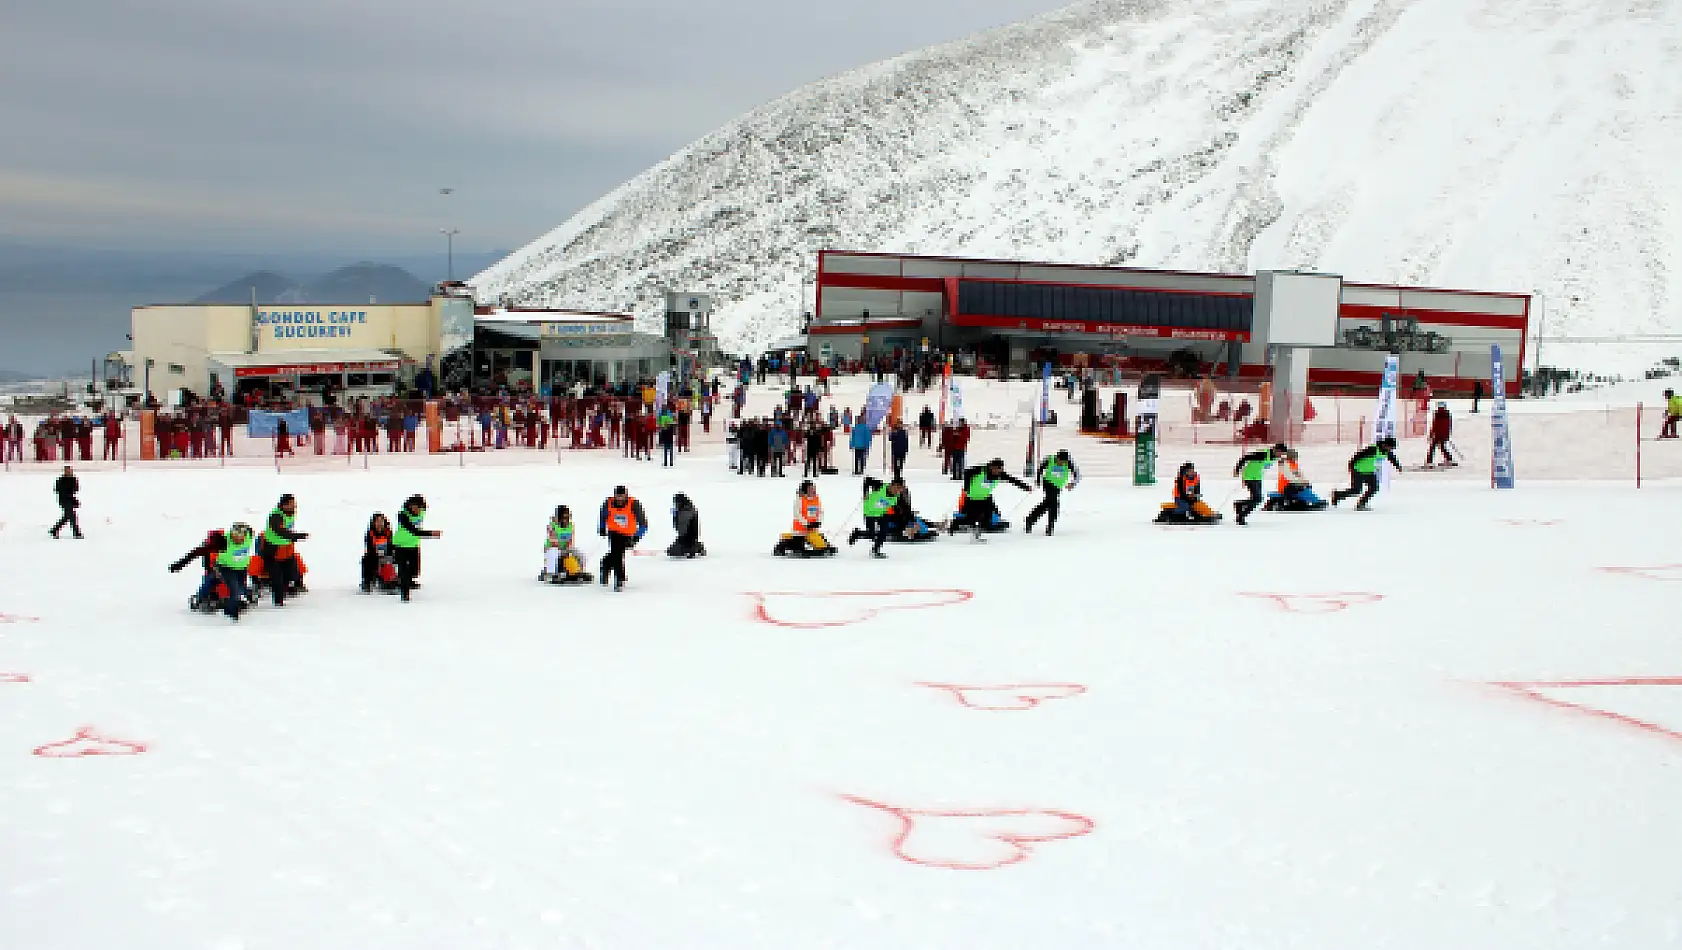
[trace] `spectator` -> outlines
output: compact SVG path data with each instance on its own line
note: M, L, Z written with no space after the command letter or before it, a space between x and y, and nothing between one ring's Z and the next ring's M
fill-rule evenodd
M73 537L79 539L84 537L80 529L76 511L80 504L76 496L79 491L79 484L71 466L66 465L61 476L55 481L54 488L58 504L61 510L61 518L50 530L51 536L56 539L64 526L69 525L73 532Z

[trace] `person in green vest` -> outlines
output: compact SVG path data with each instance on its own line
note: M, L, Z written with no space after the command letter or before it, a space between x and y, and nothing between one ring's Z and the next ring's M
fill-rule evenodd
M1263 480L1267 467L1285 457L1287 446L1281 442L1268 449L1246 454L1239 459L1233 470L1234 477L1240 478L1250 497L1235 501L1236 523L1241 526L1245 525L1248 515L1265 502Z
M1055 455L1041 461L1036 474L1036 482L1044 489L1044 497L1027 515L1024 526L1025 532L1031 533L1036 522L1043 514L1047 519L1045 534L1051 536L1060 512L1060 495L1065 490L1074 490L1081 476L1067 449L1060 449Z
M256 540L252 528L242 522L233 524L223 538L224 549L215 556L216 571L229 594L224 601L224 613L236 623L245 604L247 570L256 548Z
M399 597L404 602L410 601L410 592L419 586L416 580L420 571L420 539L441 537L441 532L423 529L428 506L423 496L417 494L407 498L399 512L393 538L394 557L398 571Z
M973 541L984 541L983 530L1002 530L1005 526L1000 519L997 506L992 497L996 485L1001 481L1009 483L1026 492L1033 491L1030 486L1006 472L1004 460L996 458L983 465L971 467L962 471L963 490L959 518L954 520L954 529L960 522L972 528Z
M849 536L849 546L866 537L872 541L871 557L880 559L888 557L881 549L895 525L893 514L905 486L903 479L897 477L885 484L873 479L867 479L865 485L866 493L862 503L862 512L865 522L864 530L854 529Z
M257 549L270 585L274 607L282 607L288 595L305 592L294 549L295 543L308 538L308 533L295 530L297 503L294 495L287 493L282 495L269 515Z
M576 546L576 527L568 506L562 505L557 507L548 525L545 540L545 565L539 579L555 584L590 580L591 576L584 568L583 556Z
M1394 453L1398 441L1392 437L1387 437L1356 452L1350 459L1351 488L1335 491L1330 501L1335 507L1343 500L1358 494L1362 496L1356 506L1356 510L1367 510L1370 501L1380 490L1378 466L1385 461L1401 469Z

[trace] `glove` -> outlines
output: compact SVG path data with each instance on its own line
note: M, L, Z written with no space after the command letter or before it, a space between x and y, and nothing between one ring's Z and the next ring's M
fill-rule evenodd
M297 532L294 540L297 541L308 539L309 535L307 532Z
M169 573L178 573L184 568L184 562L179 562L172 564L168 568Z
M821 522L817 521L810 522L809 529L810 531L814 531L818 530L821 526Z

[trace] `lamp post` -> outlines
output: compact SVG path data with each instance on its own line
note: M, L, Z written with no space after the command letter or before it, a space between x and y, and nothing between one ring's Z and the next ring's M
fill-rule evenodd
M447 249L447 281L453 282L453 237L460 233L459 229L447 228L441 228L438 232L446 237Z

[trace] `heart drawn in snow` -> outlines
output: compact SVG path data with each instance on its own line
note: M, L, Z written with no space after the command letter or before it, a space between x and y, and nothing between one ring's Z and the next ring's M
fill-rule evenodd
M1363 592L1354 592L1319 594L1289 594L1254 592L1242 592L1240 596L1274 601L1282 611L1305 614L1324 614L1342 611L1352 606L1377 602L1383 599L1383 595Z
M964 707L980 710L1017 711L1033 709L1045 701L1073 697L1086 693L1086 687L1076 684L1027 684L996 686L976 686L925 682L916 684L928 688L949 691Z
M0 684L18 684L31 682L31 678L27 674L15 673L8 673L0 672Z
M34 749L33 754L40 757L59 758L78 758L83 757L137 755L147 751L147 746L142 743L103 736L92 727L82 727L71 739L45 744Z
M1648 567L1603 567L1598 569L1602 572L1627 575L1655 581L1682 581L1682 564L1673 564Z
M32 623L39 622L40 618L31 616L17 615L0 613L0 624L17 623Z
M916 590L748 593L757 601L754 617L762 622L797 629L818 629L844 626L868 621L887 611L935 608L961 603L972 599L973 592L956 589L924 589Z
M1531 526L1538 527L1550 527L1557 526L1563 523L1561 520L1555 519L1550 520L1534 519L1518 519L1508 518L1506 519L1498 519L1498 522L1505 525L1523 527Z
M921 866L954 870L995 870L1025 861L1033 854L1032 845L1087 835L1095 823L1084 816L1056 810L1034 808L951 811L908 809L854 796L842 796L848 801L884 812L896 818L900 826L891 843L892 853L902 860Z

